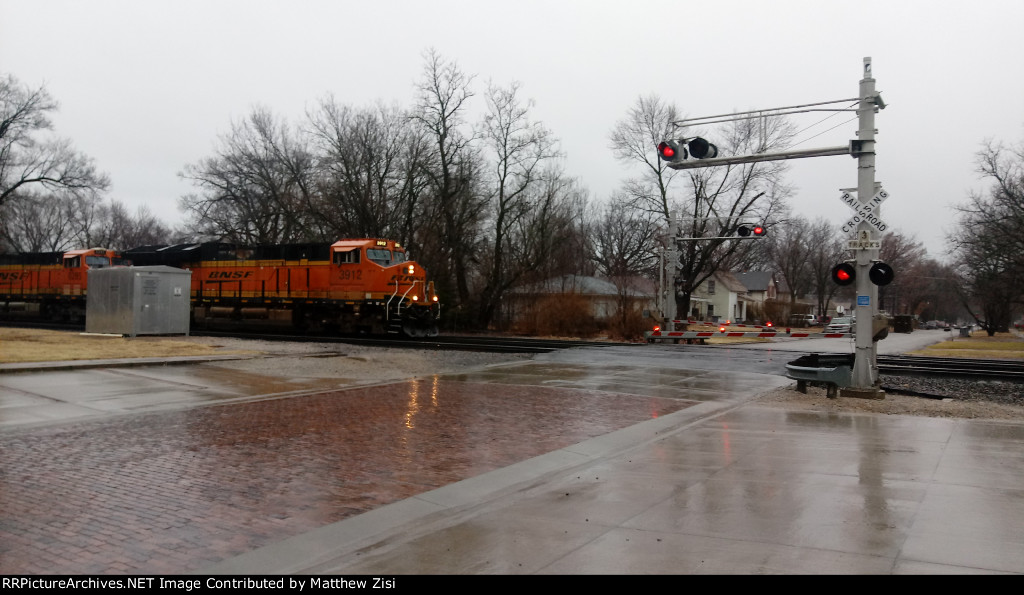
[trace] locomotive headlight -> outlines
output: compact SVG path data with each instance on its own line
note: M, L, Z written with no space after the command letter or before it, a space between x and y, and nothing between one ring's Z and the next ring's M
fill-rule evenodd
M439 300L438 296L434 295L432 299L433 302L438 302Z
M415 295L413 297L412 295L412 300L415 302L419 300L419 296Z
M415 266L413 265L409 265L408 268L408 274L410 274L410 275L415 273Z

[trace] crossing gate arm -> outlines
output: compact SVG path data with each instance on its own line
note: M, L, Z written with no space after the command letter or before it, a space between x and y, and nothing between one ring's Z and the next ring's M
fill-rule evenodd
M763 331L750 332L742 331L647 331L645 336L649 342L668 340L681 340L704 339L724 337L737 338L842 338L853 337L853 333L822 333Z

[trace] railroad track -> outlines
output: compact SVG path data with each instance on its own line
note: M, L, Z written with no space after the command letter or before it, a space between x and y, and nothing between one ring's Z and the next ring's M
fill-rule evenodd
M620 343L559 339L545 339L514 337L498 337L482 335L447 335L426 339L415 339L384 337L298 335L283 333L249 333L204 330L190 333L195 336L227 337L258 340L358 344L368 346L419 349L480 351L500 353L543 353L574 347L643 346L636 343ZM941 358L913 356L879 356L877 358L880 373L890 375L967 378L972 379L1024 382L1024 361ZM0 322L1 326L79 331L83 330L83 325L54 324L10 323Z
M876 357L880 373L892 375L966 378L980 380L993 380L1019 382L1024 382L1024 362L1005 360L990 360L959 358L940 358L913 356L881 356Z
M634 345L638 344L599 342L577 340L478 336L448 335L424 339L411 339L398 337L294 335L285 333L241 333L226 331L214 331L204 330L192 332L192 336L226 337L255 340L357 344L365 346L433 350L479 351L497 353L544 353L568 348L585 346L592 347Z
M194 329L189 334L195 336L219 337L256 340L354 344L367 346L421 349L478 351L502 353L543 353L568 348L585 346L590 347L634 345L640 344L586 341L582 340L487 336L483 335L446 335L430 338L413 339L396 336L337 335L298 334L288 331L263 330L254 331ZM80 332L84 330L84 324L22 321L0 321L0 326L48 330Z

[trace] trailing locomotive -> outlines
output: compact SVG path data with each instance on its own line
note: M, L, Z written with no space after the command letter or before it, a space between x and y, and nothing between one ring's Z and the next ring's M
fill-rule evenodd
M0 254L0 311L61 321L76 322L83 321L86 313L87 273L89 269L129 265L120 252L98 248L62 252Z
M224 323L235 325L255 324L289 326L299 330L373 334L400 333L412 337L436 336L440 305L434 287L419 264L408 259L405 249L394 241L379 239L344 239L331 244L300 244L249 246L221 243L202 243L139 247L124 252L122 263L138 266L164 265L191 270L191 305L193 326L202 328ZM85 277L83 269L79 289L84 314ZM43 299L40 311L51 311L47 299ZM6 273L12 277L18 273L13 269Z

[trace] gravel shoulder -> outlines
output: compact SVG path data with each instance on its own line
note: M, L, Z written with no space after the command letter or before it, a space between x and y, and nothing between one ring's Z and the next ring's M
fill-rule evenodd
M806 395L796 390L795 386L774 390L758 397L757 404L791 410L812 411L831 413L869 413L933 417L1002 420L1024 422L1024 397L1021 393L1024 386L1016 383L985 383L973 381L951 380L945 388L944 398L929 398L887 391L884 399L878 400L843 397L827 398L824 387L808 387ZM932 387L915 379L887 378L882 376L882 386L899 386L922 392L932 392Z

